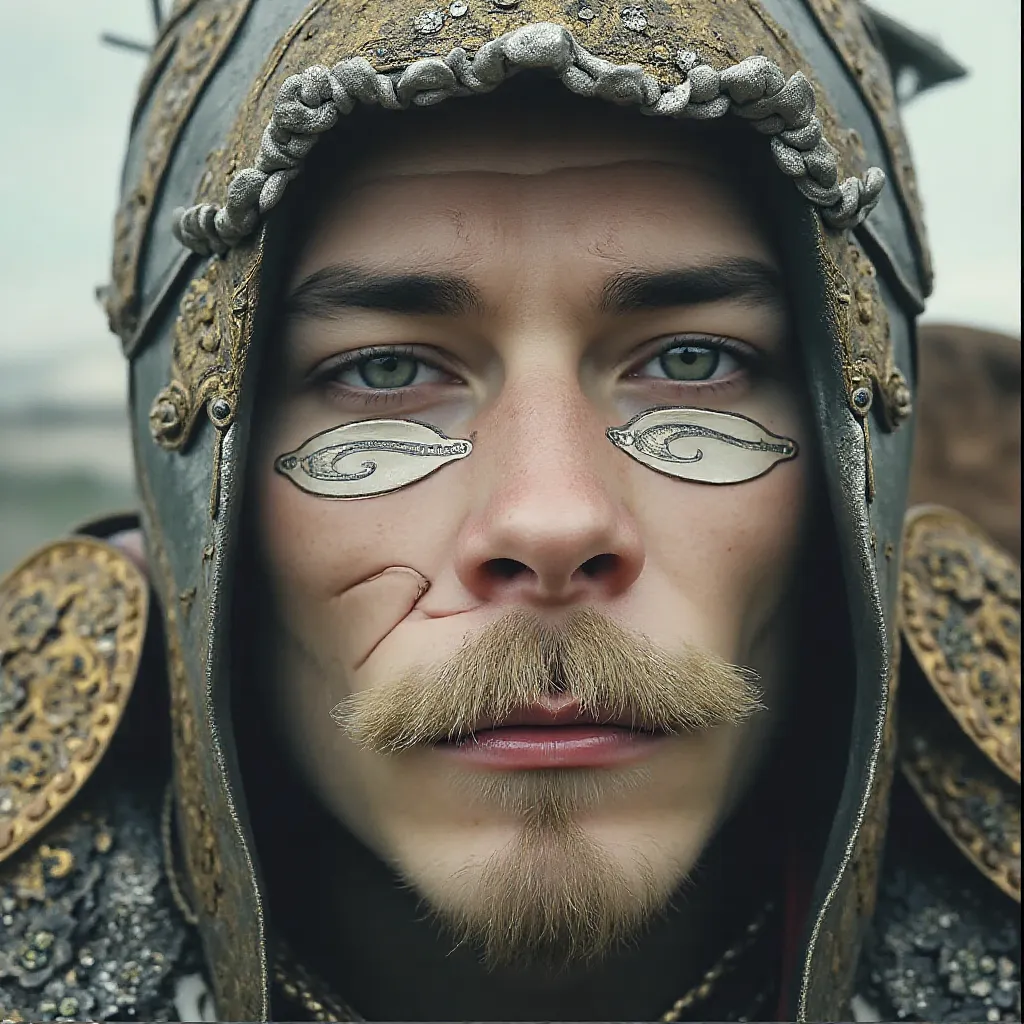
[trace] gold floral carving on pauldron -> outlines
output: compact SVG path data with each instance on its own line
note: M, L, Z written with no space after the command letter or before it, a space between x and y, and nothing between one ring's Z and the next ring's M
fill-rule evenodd
M145 636L148 606L148 585L132 562L116 549L90 538L78 537L48 546L28 558L0 584L0 862L13 854L49 823L70 803L99 763L121 719L133 687Z
M993 765L1019 786L1021 778L1021 721L1020 568L969 520L952 510L926 507L909 513L905 527L900 599L902 629L920 669L952 717L977 749L984 753Z
M907 715L901 742L901 770L927 810L957 847L981 873L1017 902L1021 901L1021 818L1020 789L994 768L988 760L951 730L949 722L938 721L934 715Z
M213 257L187 287L179 304L179 314L173 330L171 380L156 396L151 407L149 420L152 437L164 450L183 451L193 437L199 417L205 409L213 425L220 430L226 429L234 420L257 299L260 247L237 248L223 258Z
M193 20L176 25L171 34L163 37L155 49L152 62L154 68L163 63L163 70L145 78L143 96L151 87L153 77L159 77L146 129L141 170L134 186L124 196L116 217L111 284L106 297L106 309L111 329L127 343L135 329L139 264L155 202L179 137L203 89L231 42L253 0L206 0L198 4ZM177 22L192 11L190 6L187 12L172 15Z
M918 243L926 295L932 291L933 272L921 201L912 159L901 120L890 70L884 57L872 39L866 23L860 0L808 0L808 4L839 55L873 114L889 156L898 189Z

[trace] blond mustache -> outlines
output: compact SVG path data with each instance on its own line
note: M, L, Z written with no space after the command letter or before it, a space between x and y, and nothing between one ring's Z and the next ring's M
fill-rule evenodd
M513 713L558 693L577 700L581 714L643 730L676 733L739 724L764 707L756 674L693 645L684 645L676 654L663 651L644 635L624 629L596 611L580 608L553 625L526 611L514 611L466 642L460 651L443 664L418 670L387 684L348 696L330 712L336 723L360 745L380 753L395 754L414 747L456 741L469 736L484 723L500 722Z

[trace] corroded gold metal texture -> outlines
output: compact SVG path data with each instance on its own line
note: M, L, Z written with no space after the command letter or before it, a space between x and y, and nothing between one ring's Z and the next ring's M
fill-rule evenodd
M154 440L166 450L182 450L189 444L204 408L215 427L223 431L233 422L238 406L241 378L251 333L253 315L258 299L257 293L260 244L258 240L255 246L240 246L223 259L216 257L209 260L203 272L191 281L181 300L173 334L171 382L157 394L150 411L150 429Z
M195 202L220 202L236 169L253 165L261 137L284 79L313 65L329 65L344 58L363 57L379 72L396 71L423 57L443 57L455 46L472 53L490 39L530 23L549 22L565 26L590 53L617 64L635 64L665 84L679 84L684 77L677 62L681 49L693 50L714 67L726 67L754 54L766 55L788 76L800 69L810 80L820 101L816 111L826 136L839 153L840 176L863 175L868 166L860 139L841 124L824 88L789 37L754 0L715 5L697 0L678 0L647 5L641 25L625 15L630 8L597 0L587 5L595 16L586 21L577 17L578 7L555 0L521 0L511 7L471 3L463 17L450 17L439 7L428 30L420 0L354 5L344 0L315 0L283 39L259 75L224 146L212 154Z
M887 150L896 180L897 190L907 211L916 240L924 278L924 291L927 296L933 289L933 270L917 182L907 140L900 117L891 74L883 54L872 38L866 23L861 0L806 0L848 70L873 116Z
M901 370L895 365L889 319L879 291L875 267L855 240L819 229L818 255L825 283L825 313L838 344L838 354L842 364L848 406L861 423L863 432L866 475L865 487L868 500L873 500L875 491L869 420L869 413L877 404L885 430L895 430L912 414L912 392Z
M897 429L912 413L912 395L905 377L894 362L889 318L879 291L875 267L855 240L821 231L819 251L829 291L827 311L839 340L848 401L855 415L863 419L877 402L886 429Z
M116 217L112 281L105 301L111 329L126 341L135 328L139 265L155 202L175 146L203 88L229 46L253 0L194 0L175 9L152 55L149 72L144 76L140 93L142 103L155 88L145 132L141 172L133 188L124 196Z
M0 583L0 862L28 842L69 804L98 765L121 719L132 690L146 630L149 588L135 565L118 550L90 538L78 537L51 545L32 555Z
M1006 776L1020 786L1021 724L1020 567L966 518L951 510L924 506L908 514L904 535L904 558L901 577L901 614L903 635L928 682L967 737Z

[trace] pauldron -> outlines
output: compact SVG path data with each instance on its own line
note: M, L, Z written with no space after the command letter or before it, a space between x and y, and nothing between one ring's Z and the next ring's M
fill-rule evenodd
M901 765L903 774L945 834L980 873L1019 904L1021 896L1020 797L1021 737L1020 568L968 520L946 509L922 508L908 515L901 582L902 632L926 687L908 687L901 702Z
M0 1020L179 1019L174 993L181 979L200 970L197 935L178 914L163 866L158 808L168 765L149 748L133 752L125 747L123 724L133 692L146 632L148 585L128 558L113 548L84 536L42 548L0 583ZM123 748L107 757L112 744Z
M1020 800L1020 568L968 520L949 509L921 506L907 516L900 587L901 631L909 656L904 658L899 701L899 765L903 780L894 793L887 856L880 887L878 909L862 966L860 988L884 1020L1020 1020L1021 805Z

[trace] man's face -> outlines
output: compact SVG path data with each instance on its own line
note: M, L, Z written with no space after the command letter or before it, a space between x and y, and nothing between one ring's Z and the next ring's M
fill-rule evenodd
M807 448L805 412L773 250L719 159L669 126L587 105L537 123L488 119L480 103L458 101L437 112L389 115L378 123L391 134L320 196L290 277L271 396L260 409L253 470L258 491L258 536L269 585L272 692L284 743L325 807L414 887L438 916L492 959L595 956L634 931L672 896L762 763L788 673L794 578L808 498L809 456L785 462L760 478L728 487L689 483L653 472L612 446L604 431L651 407L690 406L743 414ZM275 458L341 422L409 417L475 443L472 454L403 490L364 500L331 500L307 494L273 469ZM341 702L344 730L330 713Z

